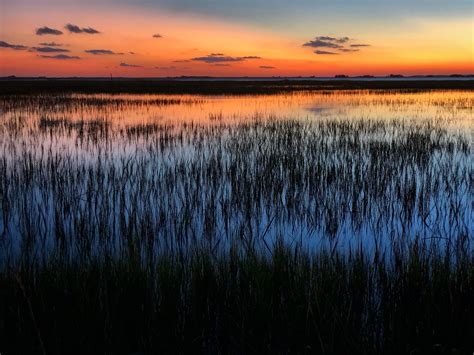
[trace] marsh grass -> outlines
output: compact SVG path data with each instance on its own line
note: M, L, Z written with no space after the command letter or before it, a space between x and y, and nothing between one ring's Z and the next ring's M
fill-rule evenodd
M471 134L449 126L450 120L472 109L472 96L460 94L459 100L428 95L429 107L437 107L436 118L390 117L392 112L417 102L412 96L385 93L372 99L373 108L385 107L387 117L322 116L318 119L278 117L275 112L257 113L240 121L217 110L209 113L208 122L160 119L125 123L111 119L106 111L143 110L158 106L201 104L203 99L148 98L111 102L109 106L92 95L73 99L27 97L1 100L9 106L0 124L0 182L1 292L4 327L1 343L6 353L130 353L134 352L275 353L301 352L329 354L356 353L467 353L474 348L474 259L472 239L472 173ZM349 109L358 109L365 98L356 95Z
M8 325L3 343L9 353L23 353L40 352L40 340L48 353L131 353L139 350L148 353L204 352L221 353L277 353L300 352L329 354L340 353L377 354L424 353L466 353L472 349L472 331L474 284L474 265L471 253L453 261L443 256L427 253L421 244L414 243L406 255L390 262L383 256L368 257L361 251L348 255L321 253L311 255L276 244L270 257L233 251L225 255L215 255L203 250L197 250L185 260L169 255L161 255L153 267L142 265L131 257L118 260L103 259L83 264L48 263L40 268L17 270L15 276L3 273L2 280L6 306L5 320ZM18 279L27 288L23 294Z

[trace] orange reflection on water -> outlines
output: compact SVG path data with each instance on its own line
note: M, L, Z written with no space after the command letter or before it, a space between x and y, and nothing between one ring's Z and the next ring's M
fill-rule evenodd
M239 123L258 118L285 119L362 119L409 120L415 122L421 120L434 120L453 129L467 130L473 127L472 112L474 105L474 91L440 91L420 92L364 91L299 92L270 95L226 96L172 95L144 95L76 94L64 96L50 96L33 98L23 97L15 98L6 111L6 117L21 116L29 122L30 128L35 126L40 119L79 121L98 120L106 120L115 127L122 127L140 124L202 124ZM8 106L3 104L4 110Z

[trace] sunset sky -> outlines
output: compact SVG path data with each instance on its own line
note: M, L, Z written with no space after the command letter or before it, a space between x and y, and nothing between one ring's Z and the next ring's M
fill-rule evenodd
M69 0L0 0L0 76L109 76L154 77L187 75L232 76L332 76L336 74L359 75L418 74L474 73L474 5L472 0L361 0L355 1L315 0L94 0L73 1Z

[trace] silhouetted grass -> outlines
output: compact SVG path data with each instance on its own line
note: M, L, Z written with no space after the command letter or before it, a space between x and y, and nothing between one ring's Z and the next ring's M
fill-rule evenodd
M453 260L444 254L433 254L420 242L414 242L404 256L397 256L392 260L382 255L368 256L361 250L345 255L321 253L309 254L297 249L275 245L270 256L265 257L256 253L242 253L232 250L227 255L214 255L204 250L196 250L184 260L175 255L160 255L153 267L139 263L133 257L114 259L102 258L79 264L50 261L38 268L16 270L1 274L5 329L1 350L10 353L40 353L42 343L47 354L112 353L286 353L357 354L469 353L473 349L474 313L474 262L471 251L465 250Z

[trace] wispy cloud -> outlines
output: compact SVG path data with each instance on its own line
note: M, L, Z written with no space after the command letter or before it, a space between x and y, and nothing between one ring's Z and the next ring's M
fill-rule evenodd
M64 44L53 42L43 42L38 44L42 46L55 47L59 47L64 46Z
M319 39L316 39L312 40L303 44L303 46L311 47L316 48L332 48L337 49L342 48L342 45L339 44L334 42L326 41Z
M162 67L155 67L155 69L162 70L171 70L178 69L174 66L164 66Z
M156 38L163 38L163 36L161 35L162 34L156 33L151 37Z
M0 41L0 48L7 48L15 50L23 50L27 49L27 46L22 45L12 44L9 43L4 41Z
M240 62L251 59L260 59L260 57L256 56L245 56L237 57L227 56L221 53L212 53L208 55L201 57L197 57L190 59L193 61L199 61L212 64L214 63L231 62Z
M263 66L259 66L259 68L264 69L275 69L275 68L274 66L262 65Z
M63 33L62 31L45 26L36 29L36 35L62 35Z
M353 48L342 48L338 50L345 53L356 52L360 51L360 49L354 48Z
M45 46L47 47L33 47L29 50L31 51L43 53L61 53L70 52L69 50L61 48L53 47Z
M330 50L336 50L342 53L346 53L357 52L363 47L369 47L369 44L360 44L356 43L350 44L354 40L346 36L342 37L318 36L313 39L303 44L304 47L319 48L313 52L319 55L334 55L341 54Z
M138 68L140 68L144 67L140 65L130 64L122 62L119 66L122 67Z
M122 55L125 53L119 52L115 52L111 50L103 49L92 49L88 50L85 50L84 52L95 55Z
M77 60L81 58L77 56L71 56L63 54L59 54L59 55L50 56L46 55L39 55L39 57L44 58L54 59L65 60Z
M97 34L101 33L97 30L91 27L82 27L82 28L76 25L70 23L66 25L65 24L65 29L66 29L71 33L82 34L80 33L89 34Z
M315 54L322 55L337 55L340 53L331 52L329 51L318 50L314 51Z

